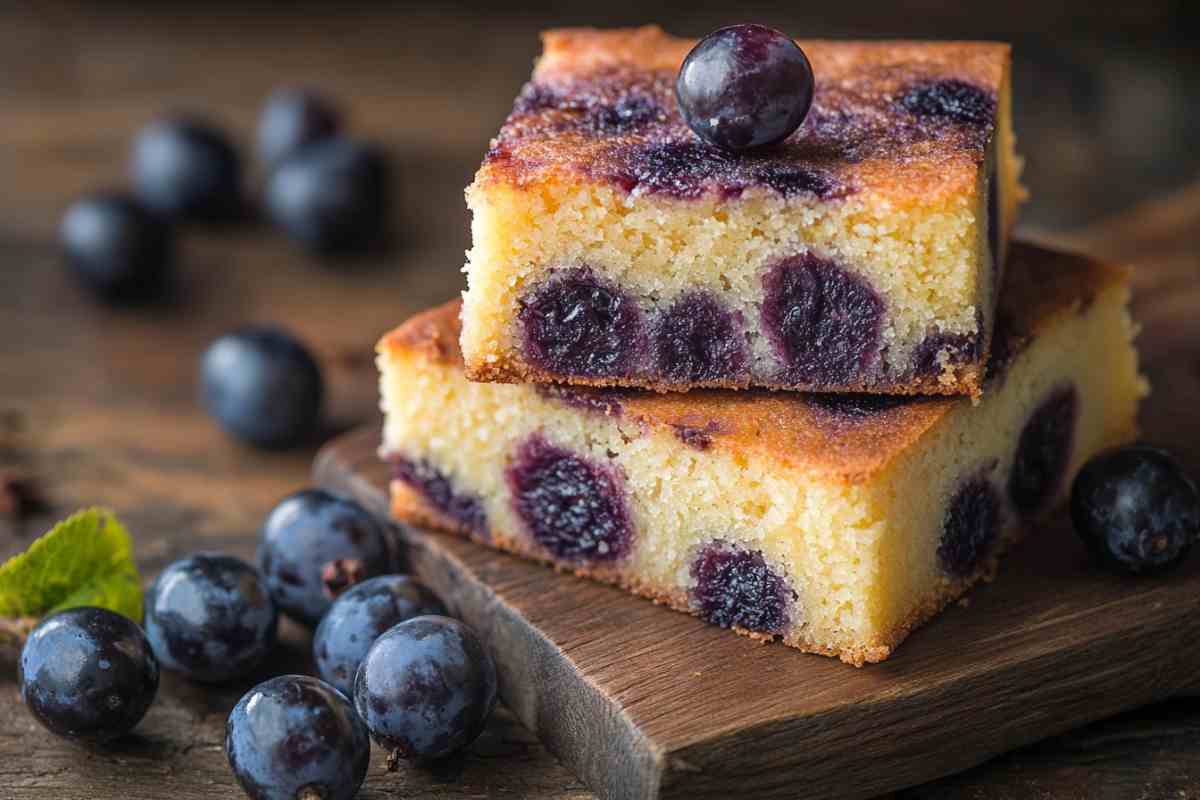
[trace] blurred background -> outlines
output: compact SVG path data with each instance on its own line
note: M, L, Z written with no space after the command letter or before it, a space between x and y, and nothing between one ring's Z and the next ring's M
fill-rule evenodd
M466 247L466 218L460 194L538 52L537 31L559 25L621 25L658 22L674 33L698 36L724 23L758 20L799 36L991 38L1014 42L1017 128L1033 195L1023 219L1032 227L1058 229L1080 226L1200 176L1200 59L1195 57L1200 4L1192 0L1101 2L1094 0L839 0L835 2L667 2L663 0L608 0L599 3L534 0L508 5L475 0L415 4L339 3L262 4L209 2L4 3L0 12L0 123L9 129L7 152L0 154L6 178L36 189L17 209L8 204L0 221L6 235L50 225L53 202L36 194L37 186L58 183L25 171L46 168L44 160L26 157L50 147L57 151L56 168L76 175L81 188L98 175L77 169L102 147L112 147L109 169L119 178L130 135L161 109L164 93L180 108L205 110L246 138L265 93L281 82L314 84L349 106L356 129L393 147L410 225L441 231L448 256Z

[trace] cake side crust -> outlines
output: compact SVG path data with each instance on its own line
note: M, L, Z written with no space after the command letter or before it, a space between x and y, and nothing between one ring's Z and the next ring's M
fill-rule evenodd
M390 510L395 519L408 525L435 530L469 539L479 544L549 567L559 572L616 586L652 602L692 616L702 616L690 602L685 591L630 579L619 570L594 566L561 564L527 543L524 537L493 529L484 537L433 506L424 496L402 481L394 480L390 484ZM991 582L998 573L1001 558L1024 537L1027 531L1018 525L1008 529L999 546L976 572L967 578L946 581L917 602L911 612L901 622L869 642L843 647L831 647L798 633L777 636L736 626L729 628L740 635L765 643L777 641L806 653L836 658L858 668L887 660L899 645L913 632L963 596L980 581Z
M525 360L501 354L493 360L468 363L465 368L468 378L475 382L520 384L529 383L551 384L562 383L576 386L633 388L631 380L617 377L608 378L558 374L539 369ZM950 364L939 374L918 376L901 383L885 386L888 394L904 395L981 396L986 368L978 364ZM802 387L741 379L721 379L696 381L687 388L652 377L636 379L636 388L667 394L709 389L738 390L766 389L773 391L826 391L850 393L884 393L879 382L865 381L815 387Z
M1011 125L1010 48L1000 43L804 41L818 77L813 109L802 127L780 146L734 155L704 146L684 124L673 91L675 68L694 42L647 28L606 31L568 30L547 33L545 52L466 193L473 216L463 348L471 374L484 380L571 380L590 385L625 385L659 389L763 387L808 390L979 396L992 308L994 264L1002 263L1021 195ZM620 356L637 363L594 370L548 359L518 320L531 296L567 272L590 270L617 289L653 323L691 293L709 293L734 320L735 335L746 338L745 364L715 366L709 373L673 373L650 355ZM828 262L876 297L855 302L879 319L858 327L863 352L821 372L798 371L775 323L758 319L769 272L783 261L808 255Z

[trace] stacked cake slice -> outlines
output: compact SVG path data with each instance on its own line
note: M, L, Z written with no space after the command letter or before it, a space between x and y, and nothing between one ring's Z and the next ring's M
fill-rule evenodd
M800 131L781 145L735 156L702 143L683 122L673 89L680 62L693 44L650 28L634 31L549 33L532 82L524 88L467 195L474 217L462 345L469 376L479 380L527 380L682 389L698 386L907 393L979 394L1003 260L1020 193L1009 108L1009 47L996 44L801 42L817 77L814 103Z
M729 628L858 664L885 659L906 634L995 568L1000 553L1061 500L1076 469L1096 450L1132 438L1142 382L1138 376L1126 274L1117 268L1008 241L1020 192L1009 115L1007 46L985 44L801 42L818 78L814 104L802 128L779 146L736 156L706 147L683 123L670 87L692 43L646 30L551 32L542 58L468 192L475 225L465 298L411 319L380 342L385 456L393 466L392 509L399 520L467 535L484 544L616 584Z

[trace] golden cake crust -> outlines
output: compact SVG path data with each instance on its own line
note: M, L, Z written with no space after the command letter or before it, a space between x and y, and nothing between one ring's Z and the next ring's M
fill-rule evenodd
M704 149L683 122L674 97L674 80L680 63L697 41L673 37L654 26L619 30L565 29L543 33L544 53L476 177L476 188L497 181L525 188L541 182L607 180L630 189L639 186L689 198L704 183L728 195L780 183L760 176L780 170L805 173L801 195L829 199L861 194L867 203L895 201L934 203L972 190L996 126L1000 98L1006 90L1012 51L1007 44L986 42L844 41L800 40L817 76L814 104L804 125L785 142L766 151L733 157ZM983 105L969 121L911 113L903 108L901 100L911 88L949 82L972 87ZM679 159L700 167L695 175L689 166L682 174L670 167L678 147L690 148ZM653 177L666 164L666 179Z
M791 468L804 469L847 482L859 482L885 466L961 402L959 398L844 395L807 395L783 392L696 390L680 395L618 389L607 390L560 387L546 390L548 395L637 421L641 424L672 427L683 441L701 447L727 448L763 453ZM1081 257L1052 252L1019 242L1014 247L999 312L990 368L1000 380L1006 363L1058 315L1085 311L1098 291L1127 281L1128 271ZM462 354L456 344L461 333L459 300L419 314L384 337L379 344L379 352L393 355L406 353L441 363L462 365Z

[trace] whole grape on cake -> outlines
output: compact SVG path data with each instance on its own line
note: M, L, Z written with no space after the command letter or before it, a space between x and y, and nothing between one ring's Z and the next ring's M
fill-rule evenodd
M741 151L715 147L686 124L675 89L681 63L696 43L649 28L616 31L562 30L544 34L544 53L466 193L473 218L461 346L467 375L474 380L632 386L668 390L748 387L880 393L979 394L983 384L998 284L1021 193L1010 115L1010 48L999 43L800 41L816 87L801 127L779 143Z
M460 351L458 302L424 313L383 338L378 349L385 424L382 455L393 464L392 511L401 521L459 532L485 544L623 586L715 623L857 664L885 659L906 634L995 568L999 553L1061 499L1080 465L1098 450L1134 437L1137 401L1146 389L1138 374L1126 272L1079 258L1016 244L1009 268L984 399L723 391L664 394L636 390L469 382Z

